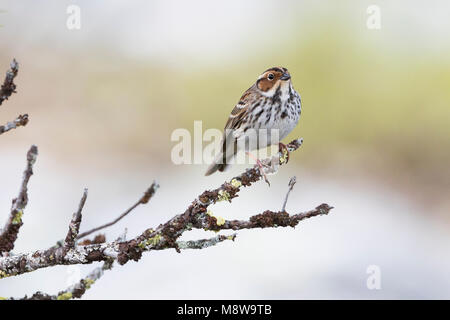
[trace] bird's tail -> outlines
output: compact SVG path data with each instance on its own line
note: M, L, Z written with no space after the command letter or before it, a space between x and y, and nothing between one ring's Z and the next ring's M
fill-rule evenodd
M233 159L237 152L237 143L235 138L229 133L228 136L224 135L222 141L222 146L221 151L215 158L213 162L209 167L204 176L208 176L212 174L217 171L222 172L230 167L230 161Z
M222 172L226 170L231 166L230 161L234 156L232 152L230 156L225 156L221 151L216 157L213 162L208 168L208 169L205 174L205 176L209 176L217 171Z
M217 171L222 172L226 170L230 165L231 164L218 164L214 163L212 164L211 164L207 171L206 170L205 176L208 176L216 172Z

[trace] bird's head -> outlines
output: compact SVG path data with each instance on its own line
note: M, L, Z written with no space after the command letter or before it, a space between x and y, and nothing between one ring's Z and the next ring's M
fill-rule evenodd
M290 87L291 79L290 74L286 68L282 67L275 67L268 69L259 76L256 82L257 89L261 91L264 95L269 96L273 96L279 87L288 89Z

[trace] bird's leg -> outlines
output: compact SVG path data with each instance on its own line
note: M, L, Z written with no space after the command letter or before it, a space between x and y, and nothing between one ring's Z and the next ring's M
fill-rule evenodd
M285 158L285 164L287 164L289 160L289 151L286 145L280 142L279 143L279 152L281 152L283 158L284 156Z
M265 181L269 186L270 188L270 184L269 180L268 180L263 168L265 165L265 167L269 167L268 165L263 163L253 155L249 152L247 150L246 154L250 157L256 161L256 163L259 168L260 173L262 177L263 177Z

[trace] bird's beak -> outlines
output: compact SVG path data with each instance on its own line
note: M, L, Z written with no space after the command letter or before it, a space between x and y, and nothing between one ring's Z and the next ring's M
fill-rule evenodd
M289 73L289 71L288 73L287 71L283 73L280 79L283 80L289 80L291 77Z

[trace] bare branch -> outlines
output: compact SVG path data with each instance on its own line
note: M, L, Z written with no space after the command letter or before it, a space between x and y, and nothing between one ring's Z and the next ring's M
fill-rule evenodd
M4 255L13 249L20 228L23 224L22 218L24 210L28 202L28 191L27 187L29 180L33 173L33 166L37 158L38 152L37 146L32 145L27 154L27 166L23 174L23 178L18 197L13 200L11 209L10 216L5 226L0 233L0 255Z
M146 251L167 249L176 247L179 250L178 244L173 243L173 239L167 236L165 228L170 224L167 223L156 230L149 229L141 235L129 241L123 242L114 241L114 242L81 246L77 246L73 249L68 251L64 250L64 247L53 247L49 249L36 251L28 254L20 254L9 257L0 258L0 277L13 276L56 265L89 264L96 261L105 261L111 259L116 259L122 265L131 260L138 261L141 257L142 253ZM266 211L261 214L253 216L247 221L235 220L218 222L216 217L206 217L206 214L190 218L182 228L189 230L192 228L202 228L216 231L230 229L234 230L275 227L294 227L301 221L308 218L320 215L327 215L332 208L326 204L322 204L313 210L297 214L291 216L285 212L278 212Z
M290 180L288 185L289 187L288 191L285 197L285 198L281 211L283 212L287 211L285 210L289 195L293 188L296 182L296 178L294 175Z
M215 245L219 243L228 240L232 240L233 242L237 234L233 234L229 236L222 235L218 235L215 237L208 239L195 240L185 241L177 241L178 248L181 249L204 249Z
M39 291L35 293L30 297L26 296L19 300L67 300L75 298L81 298L87 290L91 288L94 283L103 276L104 272L112 269L113 265L113 259L105 262L101 267L96 268L84 278L79 281L79 282L63 291L60 292L56 295L50 295L43 293ZM11 300L15 300L12 297Z
M4 276L16 275L55 265L88 264L97 261L104 261L115 258L122 265L131 260L138 261L141 257L142 253L146 251L174 248L180 252L178 239L184 232L196 228L217 231L227 229L236 230L258 228L295 226L303 219L328 213L332 208L324 203L315 209L307 212L290 216L287 212L266 211L252 217L247 221L233 220L229 221L213 216L208 208L211 204L221 201L230 201L236 197L242 186L248 186L261 179L259 168L255 166L214 190L203 192L188 208L185 212L174 217L154 230L150 229L145 230L142 234L128 241L117 241L79 246L67 251L64 247L52 247L46 250L40 250L30 254L20 254L15 256L0 258L0 269ZM287 147L295 151L300 145L299 140L295 140Z
M333 207L332 207L327 204L321 204L314 209L306 212L290 215L286 212L282 211L278 212L267 210L260 214L250 217L249 221L233 220L227 221L222 225L218 225L217 222L211 222L203 224L210 227L211 230L220 230L227 229L236 230L260 228L281 227L294 227L301 221L313 217L321 215L327 215Z
M16 86L14 82L15 77L17 76L18 72L19 65L14 58L10 65L11 69L6 72L6 76L4 81L0 89L0 105L2 105L3 101L8 99L12 94L16 92ZM0 125L0 135L11 130L22 126L26 126L29 120L28 114L18 115L18 117L12 121L8 122L4 125Z
M289 215L285 210L288 197L295 183L295 177L291 178L281 212L267 210L262 213L251 216L248 220L227 220L213 215L209 207L217 202L230 201L237 197L242 187L248 187L270 173L275 173L280 165L286 164L289 157L289 153L298 149L302 145L303 139L294 140L278 153L278 159L273 157L262 161L267 164L263 173L257 165L213 190L206 190L194 200L184 213L179 214L155 229L150 228L131 240L126 241L126 233L114 241L108 242L103 234L98 235L92 240L87 239L77 243L79 239L115 224L126 216L141 204L146 204L152 198L159 186L155 181L137 202L113 221L80 234L79 231L82 218L82 211L87 198L87 189L85 189L77 210L72 217L65 240L50 248L29 253L11 254L22 223L22 215L28 201L27 187L38 153L37 147L33 145L27 153L27 163L18 197L13 200L10 216L4 228L0 232L0 279L18 275L44 268L59 265L90 264L94 262L103 261L103 266L95 269L84 279L56 295L50 295L38 291L30 297L24 296L25 300L61 300L81 297L91 285L103 275L104 271L111 269L115 261L122 265L131 260L138 261L144 252L154 250L174 249L178 252L185 249L204 249L228 240L234 241L236 233L228 236L220 235L207 239L184 241L179 240L183 233L194 228L216 231L279 227L295 227L300 221L315 216L328 214L332 207L326 204L322 204L313 210L293 215ZM18 72L18 63L14 59L0 90L0 105L14 93L16 88L14 80ZM28 124L28 115L24 114L0 128L0 134L21 126Z
M0 126L0 135L13 129L18 128L18 127L27 125L28 121L29 121L28 114L23 114L25 115L20 115L14 120L10 122L9 122L5 125Z
M12 94L16 92L16 86L14 83L14 79L17 75L19 66L17 61L14 58L10 65L11 69L6 72L6 76L4 82L1 87L0 90L0 106L3 102L3 101L8 99Z
M144 194L136 203L123 213L117 218L111 222L105 224L82 233L78 235L77 239L80 239L86 236L95 232L113 225L119 221L127 215L138 206L141 204L146 204L152 198L156 191L159 187L159 185L157 182L153 182L151 186L146 190Z
M68 248L73 248L75 245L75 239L76 241L78 235L82 217L82 210L86 201L87 197L88 191L87 189L84 189L83 195L80 201L78 209L73 215L72 219L69 225L69 229L66 237L64 243L64 247Z
M222 184L218 189L205 191L181 214L177 215L165 223L160 225L155 229L149 228L140 235L128 241L123 236L112 242L104 242L105 238L102 234L100 239L86 240L81 243L76 244L76 239L116 223L140 204L147 203L159 186L155 183L147 190L137 203L112 222L82 234L78 235L79 228L81 221L81 213L87 197L87 190L85 190L77 211L73 216L69 227L69 231L63 245L57 245L45 250L39 250L34 252L0 257L0 278L18 275L39 269L59 265L88 264L99 261L103 261L106 267L94 270L95 275L88 276L89 279L97 279L116 261L122 265L131 260L138 261L144 251L161 250L173 248L179 252L185 249L204 249L227 240L234 240L236 233L229 236L221 235L208 239L185 241L177 240L183 233L194 228L213 231L250 229L276 227L295 227L300 221L315 216L328 214L332 207L326 204L321 205L312 210L298 214L290 215L284 211L276 212L268 210L250 217L249 220L227 220L213 215L212 211L208 209L212 204L222 201L232 201L238 194L242 187L247 187L262 178L257 164L240 175ZM53 296L38 292L28 299L67 299L79 297L87 290L89 281L85 278L80 283ZM302 140L295 140L286 146L290 152L297 150L301 146ZM24 184L26 193L26 183L30 176L26 173L31 170L31 164L25 174ZM290 191L294 183L292 178L290 184ZM280 165L286 164L280 157ZM33 156L28 156L30 164Z

